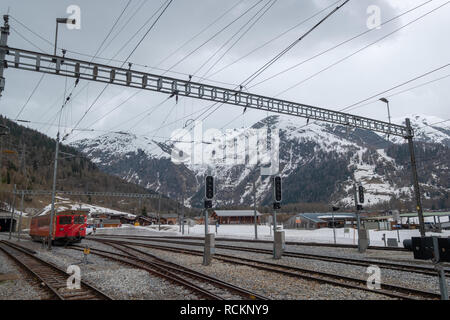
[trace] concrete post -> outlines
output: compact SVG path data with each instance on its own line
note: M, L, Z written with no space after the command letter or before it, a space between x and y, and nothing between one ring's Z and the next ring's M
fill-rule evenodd
M358 229L358 250L360 253L364 253L367 249L370 243L368 230L364 229L360 229L359 231Z
M203 259L203 265L208 266L211 264L212 258L215 252L215 237L214 233L209 233L205 235L205 243Z
M275 232L274 230L274 259L280 259L285 249L285 232L276 230Z

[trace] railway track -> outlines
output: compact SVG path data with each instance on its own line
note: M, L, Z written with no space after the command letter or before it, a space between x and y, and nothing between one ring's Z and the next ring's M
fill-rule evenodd
M266 271L273 272L287 276L304 279L337 286L366 291L383 295L394 298L408 300L427 299L440 300L440 295L436 293L417 289L382 283L380 289L376 290L367 288L367 281L363 279L359 279L322 272L305 269L298 267L286 266L268 262L216 253L214 259L229 263L242 265ZM138 250L130 246L135 246L168 251L193 255L202 256L203 252L197 250L178 248L156 245L131 242L113 240L109 240L94 239L98 242L109 245L123 252L129 253L132 250Z
M347 258L328 256L306 253L302 253L289 251L285 251L282 256L285 256L306 259L319 260L328 262L348 264L353 265L367 267L371 265L376 265L381 268L399 271L423 274L431 276L435 276L436 272L432 267L428 267L415 265L387 262L376 260L367 260L363 259ZM159 242L203 247L205 245L201 242L183 241L162 239L130 236L131 237L120 237L120 239L126 239L153 242ZM230 245L216 244L214 248L221 249L252 252L272 255L273 251L269 249L255 248ZM447 275L450 275L450 270L446 269L445 271ZM95 240L96 238L91 237L88 239Z
M112 300L112 298L107 295L86 282L82 280L80 283L81 289L67 289L67 280L69 276L65 271L54 265L41 259L34 255L35 252L29 249L1 239L0 244L0 250L17 263L23 270L29 274L49 291L53 298L59 300Z
M358 248L358 245L344 244L323 243L311 242L305 242L285 241L286 245L301 246L311 246L324 247L347 248ZM133 236L137 238L148 239L170 239L181 240L185 239L196 240L204 240L204 237L188 236L189 237L177 236ZM218 237L214 240L224 242L235 242L258 243L273 243L273 240L259 240L251 239L229 238ZM402 247L390 247L374 246L370 246L367 248L372 250L389 251L404 251L408 252L409 250ZM110 235L100 235L103 237L107 237ZM118 237L116 236L110 236L113 237Z
M268 300L268 298L213 277L201 273L186 267L164 260L146 252L118 243L106 243L125 254L119 254L95 248L91 249L91 253L112 260L145 270L154 275L164 278L169 281L185 287L196 295L206 299L219 300L235 300L239 299L256 300ZM83 248L78 246L71 246L67 248L73 248L79 250L83 250Z

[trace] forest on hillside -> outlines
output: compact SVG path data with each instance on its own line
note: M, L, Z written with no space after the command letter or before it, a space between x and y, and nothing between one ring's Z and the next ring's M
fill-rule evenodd
M17 124L0 115L0 124L8 128L2 132L7 134L0 135L0 202L9 204L13 202L12 192L15 184L17 190L51 190L52 187L56 141L37 131ZM64 191L118 192L125 193L154 193L154 192L137 185L125 181L118 177L100 171L98 167L74 148L61 144L58 164L56 189ZM158 199L146 199L140 203L138 199L130 198L77 196L70 198L74 201L95 204L115 209L122 210L137 214L144 214L156 211L158 207ZM26 207L41 209L50 202L50 196L28 196L24 199ZM180 206L175 201L162 197L161 212L175 212Z

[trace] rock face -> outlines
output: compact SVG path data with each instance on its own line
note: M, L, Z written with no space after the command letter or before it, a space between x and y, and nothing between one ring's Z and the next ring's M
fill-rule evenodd
M279 172L283 179L283 203L315 202L351 204L353 200L353 179L364 184L366 203L372 205L389 201L393 199L411 200L413 190L411 180L410 163L408 147L403 138L383 135L363 130L312 122L305 126L304 120L290 117L270 116L254 124L251 128L227 131L220 136L204 134L201 140L193 143L182 136L163 142L157 142L149 138L130 134L112 134L76 141L71 145L86 155L104 171L121 177L129 181L172 197L179 197L185 189L185 204L196 207L201 205L204 192L204 176L209 172L216 177L216 204L228 205L251 204L253 200L252 181L256 182L256 194L258 203L267 204L273 200L269 176L261 176L261 166L267 166L268 157L263 157L259 148L260 162L250 161L255 153L245 151L244 144L250 145L254 140L241 138L252 133L252 129L263 129L273 133L279 130ZM415 132L416 153L420 180L425 199L440 199L448 196L450 189L450 130L442 119L423 115L411 115L410 119ZM189 153L192 146L193 157L203 157L203 165L191 160L177 165L172 159L192 159ZM233 158L232 164L224 163L223 154ZM393 119L396 123L403 124L404 119ZM258 148L268 142L258 140Z

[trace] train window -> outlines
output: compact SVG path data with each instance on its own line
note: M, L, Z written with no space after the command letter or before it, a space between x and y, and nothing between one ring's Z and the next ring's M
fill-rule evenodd
M84 224L85 221L84 216L75 216L74 219L74 224Z
M70 216L60 216L59 219L59 223L60 225L64 225L71 224L72 222L72 217Z

